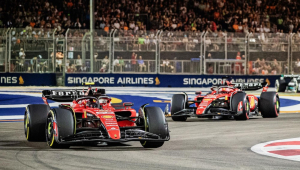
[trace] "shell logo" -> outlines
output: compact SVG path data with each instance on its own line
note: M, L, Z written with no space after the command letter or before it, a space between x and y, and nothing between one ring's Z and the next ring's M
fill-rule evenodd
M22 84L20 85L24 84L24 81L21 75L19 78L19 84Z
M155 79L155 85L159 85L160 83L159 78L157 76Z

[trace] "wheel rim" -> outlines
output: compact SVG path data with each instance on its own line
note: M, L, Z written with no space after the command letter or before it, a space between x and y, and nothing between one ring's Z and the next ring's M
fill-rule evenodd
M24 122L24 127L26 139L28 140L29 136L29 122L30 124L29 119L29 115L26 111Z
M246 105L246 111L245 115L246 113L246 118L249 119L249 114L248 116L250 109L249 102L247 100Z
M47 140L48 145L51 146L54 144L55 137L54 133L53 124L53 119L54 118L50 117L46 120L48 120L46 126L47 124L46 128Z
M279 112L279 108L280 110L279 106L280 107L279 105L279 101L277 97L276 96L275 107L275 111L277 116Z
M276 80L275 85L276 92L278 92L279 88L279 84L278 80Z

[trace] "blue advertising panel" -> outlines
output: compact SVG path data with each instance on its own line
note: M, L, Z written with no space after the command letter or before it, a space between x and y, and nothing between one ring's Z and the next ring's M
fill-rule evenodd
M42 73L44 74L36 73L0 73L0 86L56 86L56 74L54 73Z
M94 82L98 85L103 86L136 86L159 87L209 87L213 85L221 84L222 79L226 75L169 75L163 74L165 75L157 74L66 74L65 81L65 86L78 86L85 82ZM279 74L275 76L271 75L260 76L250 75L232 75L230 77L232 82L247 83L252 83L256 82L257 83L268 82L270 87L275 87L275 80L280 78Z

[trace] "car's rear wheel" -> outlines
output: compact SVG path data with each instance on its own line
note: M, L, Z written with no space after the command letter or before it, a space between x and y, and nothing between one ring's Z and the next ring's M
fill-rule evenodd
M276 92L262 92L259 101L259 108L261 112L262 117L265 118L276 118L280 112L280 104L279 97Z
M235 117L234 115L235 120L247 120L249 119L249 115L250 109L249 102L247 96L244 92L240 92L235 94L234 93L232 100L232 111L236 112Z
M285 80L283 79L278 79L280 80L277 79L275 83L275 88L277 92L285 92L286 88L287 85Z
M75 128L75 121L73 115L73 114L70 110L58 108L57 108L50 110L50 111L47 118L46 131L46 137L48 145L52 148L68 148L71 146L69 145L60 143L62 139L73 134L75 134L76 129Z
M48 105L44 104L34 104L32 105L28 105L26 108L25 114L24 117L24 130L26 138L29 141L44 141L46 140L46 136L45 135L44 130L43 130L46 124L47 115L50 109Z
M161 137L159 138L162 139L166 139L169 135L168 129L168 125L165 119L165 117L163 111L158 107L145 107L144 110L146 124L145 131L155 134ZM140 141L140 142L144 148L156 148L161 147L164 143L164 141L157 142L155 141Z
M187 96L184 94L175 94L172 96L171 105L171 112L172 120L175 121L185 121L187 120L187 116L173 116L175 113L184 109L188 106L187 103Z

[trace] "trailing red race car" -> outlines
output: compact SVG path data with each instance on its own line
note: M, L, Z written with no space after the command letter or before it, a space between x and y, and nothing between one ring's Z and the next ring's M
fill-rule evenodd
M230 118L234 117L234 119L239 120L246 120L250 117L256 115L260 115L264 118L273 118L278 117L280 110L280 106L279 95L275 92L267 92L268 87L266 83L237 83L233 84L228 81L226 81L225 85L212 86L211 92L206 95L202 96L200 92L196 92L196 96L193 101L189 101L186 93L178 94L173 95L171 103L171 116L174 121L186 121L187 117L196 117L200 118L202 117L211 118L215 116L221 116L225 118ZM263 89L259 99L254 95L246 94L242 89L252 90L256 90L262 88ZM195 104L195 107L190 107L191 104Z
M92 90L90 86L87 91L71 90L44 90L42 93L42 98L46 104L38 104L28 105L25 112L24 123L25 136L28 141L46 141L51 148L67 148L76 143L89 142L107 142L107 144L131 141L140 141L143 147L148 148L154 148L161 147L164 143L170 139L168 127L164 114L159 107L144 107L148 104L143 105L137 113L132 107L133 103L112 104L110 97L106 95L104 89L98 89ZM69 102L73 101L72 104L62 104L57 108L50 109L47 99L62 102ZM95 83L84 83L87 85L93 85Z

